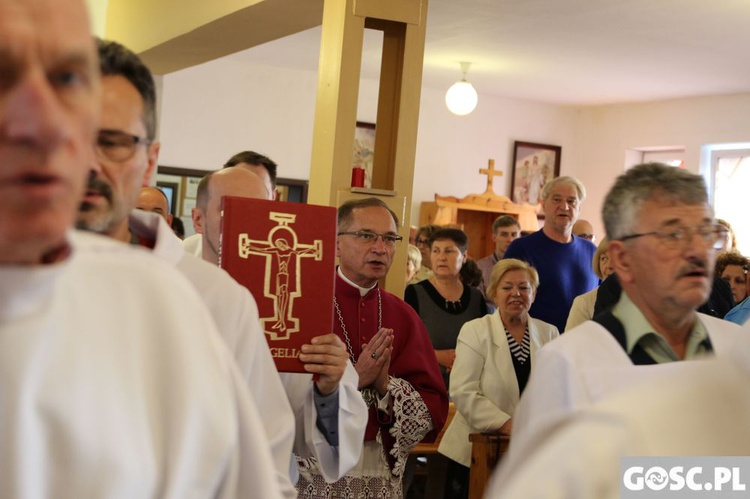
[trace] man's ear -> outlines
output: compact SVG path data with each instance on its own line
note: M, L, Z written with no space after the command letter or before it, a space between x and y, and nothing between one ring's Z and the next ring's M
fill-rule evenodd
M166 215L167 224L171 227L174 219L174 215L173 215L170 213Z
M142 186L146 187L151 185L150 182L153 175L156 170L160 148L160 142L154 142L147 148L147 160L148 162L143 181Z
M197 207L193 207L191 213L193 225L195 232L200 234L204 234L204 221L205 217L203 211Z
M611 262L621 282L631 282L632 278L631 271L631 254L627 245L621 241L610 241L607 250Z

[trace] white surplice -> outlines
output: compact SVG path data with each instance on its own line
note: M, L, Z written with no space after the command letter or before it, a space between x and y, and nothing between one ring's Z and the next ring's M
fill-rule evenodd
M134 497L185 498L281 498L273 473L268 445L258 413L208 311L189 283L179 273L147 253L93 234L71 232L68 237L72 252L62 263L33 266L0 265L0 406L3 410L0 437L0 487L2 496L28 499L57 498L90 498L129 499Z

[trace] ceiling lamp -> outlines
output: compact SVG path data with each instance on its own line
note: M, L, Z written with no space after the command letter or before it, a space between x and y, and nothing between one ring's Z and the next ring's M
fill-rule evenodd
M462 80L457 82L448 89L445 97L446 105L453 114L460 115L466 115L472 112L476 107L478 100L477 93L472 84L466 81L466 75L471 63L467 62L460 63L463 76Z

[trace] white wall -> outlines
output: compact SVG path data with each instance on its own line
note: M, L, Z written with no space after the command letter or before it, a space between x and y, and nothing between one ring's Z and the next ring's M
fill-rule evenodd
M576 113L570 108L481 95L476 110L468 116L455 116L448 111L444 103L445 89L423 89L421 103L413 198L414 202L412 219L417 220L419 202L433 200L435 194L463 197L471 194L485 192L487 177L479 173L479 169L486 168L489 158L495 159L495 168L504 172L502 177L493 181L496 194L510 196L511 168L514 141L518 140L558 145L562 146L561 167L562 174L568 174L572 163L570 153L574 146L573 125Z
M624 171L625 149L670 145L685 146L685 167L691 172L700 174L701 147L707 144L749 141L750 137L750 94L703 97L644 103L578 108L575 125L576 135L574 151L576 155L569 171L583 181L590 195L583 207L583 216L594 222L597 234L604 235L599 213L605 195L617 175Z
M745 142L750 140L750 94L683 99L658 102L589 107L565 107L495 97L480 93L477 109L470 116L460 117L448 113L443 101L445 89L424 88L422 93L413 197L412 219L416 221L420 202L432 200L435 194L459 196L484 192L487 178L477 172L491 157L505 174L495 185L497 194L509 195L513 140L518 140L562 145L561 174L578 176L587 187L589 193L580 215L592 222L600 238L604 235L599 214L604 195L616 176L624 171L626 149L669 145L685 147L686 168L699 173L700 147L708 143ZM219 168L228 157L241 150L250 149L266 154L279 163L281 177L308 179L317 78L316 72L242 64L230 57L164 76L160 134L162 142L161 165L209 170ZM376 81L363 81L361 85L358 120L375 122L377 98Z
M308 179L312 139L312 133L317 75L310 72L242 65L230 59L225 58L164 76L160 135L162 143L160 165L209 170L219 169L227 159L237 152L250 149L268 155L280 165L280 177Z
M235 152L249 148L266 154L280 165L280 176L309 180L317 73L281 68L243 65L230 57L164 76L160 134L162 145L160 165L210 170L218 168ZM432 201L435 194L460 196L484 192L487 178L477 171L487 166L488 158L496 159L496 169L506 172L501 180L495 180L496 193L507 195L510 191L510 166L514 139L562 145L562 171L566 172L573 141L574 110L567 108L480 95L480 104L470 116L460 117L450 114L444 104L444 90L423 89L418 137L412 219L417 220L420 201ZM358 117L360 121L375 122L377 99L377 81L361 82Z

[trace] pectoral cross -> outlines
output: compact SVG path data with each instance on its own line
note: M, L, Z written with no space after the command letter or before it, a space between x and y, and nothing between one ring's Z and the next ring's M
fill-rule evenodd
M487 184L486 193L490 193L494 194L493 183L493 178L496 176L502 176L503 172L495 170L494 167L495 163L494 159L489 159L488 164L488 168L478 170L482 174L486 174L488 178L487 179Z

